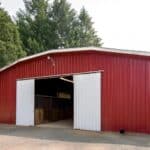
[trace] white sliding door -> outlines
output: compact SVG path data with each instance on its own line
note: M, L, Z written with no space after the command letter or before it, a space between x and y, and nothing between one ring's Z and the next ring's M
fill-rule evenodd
M33 126L34 124L34 91L35 87L34 80L19 80L21 81L17 81L17 90L16 107L16 125Z
M99 73L90 73L92 74L88 74L74 75L74 129L89 130L96 131L100 131L101 129L101 74Z

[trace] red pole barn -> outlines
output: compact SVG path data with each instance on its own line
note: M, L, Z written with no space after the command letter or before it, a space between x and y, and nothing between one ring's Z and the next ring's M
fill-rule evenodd
M150 52L144 52L104 48L86 47L88 48L79 48L65 49L51 50L27 57L21 59L5 67L0 69L0 123L4 123L29 126L33 126L37 124L49 123L60 120L70 120L73 129L100 131L119 131L122 129L129 132L137 132L150 133Z

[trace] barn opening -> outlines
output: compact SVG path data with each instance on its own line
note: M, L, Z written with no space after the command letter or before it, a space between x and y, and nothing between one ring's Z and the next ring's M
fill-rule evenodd
M95 73L75 74L73 76L63 77L52 78L42 79L30 79L18 80L16 86L17 91L16 100L16 125L30 126L39 125L41 128L42 126L49 127L57 127L55 126L64 127L70 127L74 129L86 130L97 131L101 131L101 74L99 72Z
M73 127L73 78L72 76L68 76L66 77L53 78L41 79L36 79L35 82L35 116L34 114L35 120L35 125L46 125L44 126L56 125L60 126L60 125L68 127L67 126Z

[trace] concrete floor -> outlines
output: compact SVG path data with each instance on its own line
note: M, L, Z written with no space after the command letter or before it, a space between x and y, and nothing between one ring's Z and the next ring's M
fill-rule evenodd
M58 127L53 126L35 127L18 127L10 125L0 125L0 150L30 150L34 148L36 148L36 150L49 150L47 149L54 150L60 149L63 150L96 150L130 150L145 150L150 149L150 135L142 134L134 134L128 133L125 135L121 135L117 133L113 133L101 132L101 133L85 131L73 130L70 128L64 128L57 126Z
M68 128L72 129L73 127L73 120L69 119L65 120L61 120L53 122L45 123L37 125L37 127L44 127L57 128Z

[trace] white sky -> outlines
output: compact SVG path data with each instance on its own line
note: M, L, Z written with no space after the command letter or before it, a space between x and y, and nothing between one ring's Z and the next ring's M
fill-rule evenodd
M98 31L98 35L103 39L104 47L118 48L122 49L141 50L150 51L150 0L81 0L68 0L72 5L78 12L83 5L88 11L93 20L95 29ZM3 7L8 11L11 16L15 15L16 11L20 8L24 8L23 0L0 0L0 3L1 1Z

